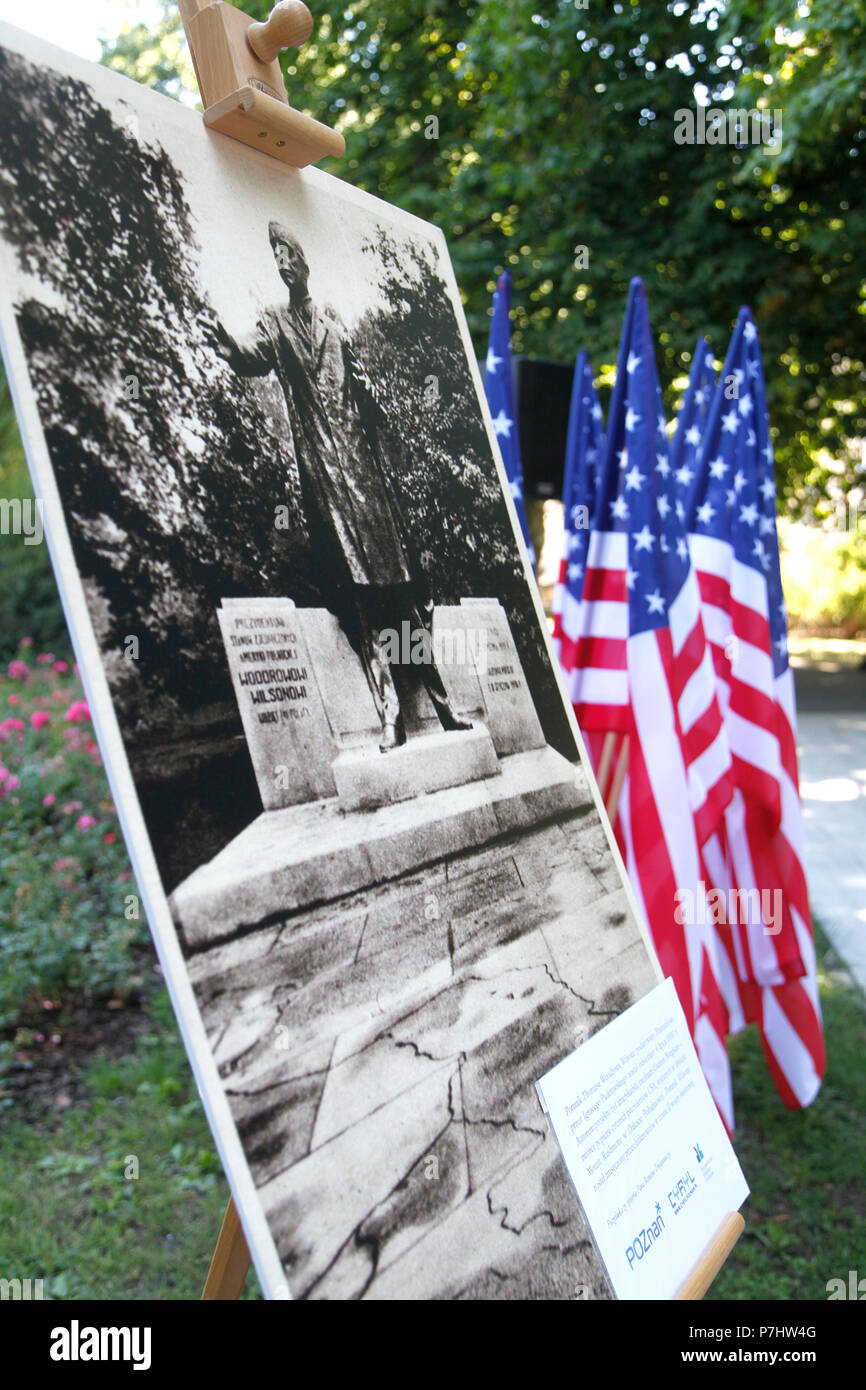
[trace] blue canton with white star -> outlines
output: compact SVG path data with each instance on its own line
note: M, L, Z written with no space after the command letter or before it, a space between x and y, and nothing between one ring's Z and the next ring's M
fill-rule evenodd
M631 281L619 352L616 381L611 402L593 529L624 532L628 537L628 561L626 575L629 604L629 635L668 627L668 608L685 584L691 566L685 527L685 511L677 492L653 348L645 289L640 278Z
M581 599L589 538L604 439L602 410L595 388L587 354L581 349L576 361L572 390L566 451L563 493L566 561L566 587L575 599Z
M701 336L696 343L688 385L679 414L671 451L671 463L675 473L685 479L696 474L696 464L708 416L715 393L716 381L711 350L706 339Z
M511 283L510 273L506 271L499 279L495 290L484 381L485 392L508 481L523 536L533 565L535 561L525 510L523 487L523 476L513 386L510 338L510 305Z
M786 617L782 591L776 524L776 492L758 333L748 308L741 308L720 379L717 387L692 476L680 479L680 494L686 509L689 531L731 543L736 560L759 573L767 581L774 675L781 675L787 667Z

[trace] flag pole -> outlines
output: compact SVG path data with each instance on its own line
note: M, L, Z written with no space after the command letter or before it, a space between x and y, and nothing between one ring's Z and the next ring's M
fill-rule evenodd
M617 809L628 767L629 749L629 735L625 734L623 738L622 745L607 800L605 804L608 817L612 825L616 817Z

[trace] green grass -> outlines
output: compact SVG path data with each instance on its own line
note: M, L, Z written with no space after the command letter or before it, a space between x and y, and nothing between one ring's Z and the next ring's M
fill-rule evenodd
M160 988L150 1004L151 1029L139 1039L134 1053L116 1062L97 1057L85 1073L89 1099L58 1117L34 1124L5 1111L0 1138L0 1278L43 1278L46 1299L199 1299L228 1194L219 1163L165 990ZM244 1297L259 1297L258 1280L251 1270Z
M826 1282L856 1269L866 1276L866 1186L864 1182L866 1143L866 1003L818 929L819 977L828 1061L827 1072L819 1097L805 1111L789 1112L781 1105L767 1070L755 1028L731 1040L729 1048L734 1082L737 1127L734 1144L752 1194L743 1209L747 1229L707 1296L717 1299L826 1300Z

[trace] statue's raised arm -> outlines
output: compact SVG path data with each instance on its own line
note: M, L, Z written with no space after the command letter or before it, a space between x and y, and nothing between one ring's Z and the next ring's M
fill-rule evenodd
M230 366L236 374L247 377L266 375L275 369L275 356L272 342L261 321L248 342L240 343L229 334L221 322L216 318L211 326L209 337L211 346Z

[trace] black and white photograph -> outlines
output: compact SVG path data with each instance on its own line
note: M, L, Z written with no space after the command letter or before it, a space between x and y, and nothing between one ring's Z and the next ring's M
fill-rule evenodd
M522 543L442 232L318 169L296 170L205 129L200 113L4 26L0 30L0 300L3 349L58 582L127 845L194 1070L263 1289L270 1297L300 1299L567 1299L612 1295L536 1089L536 1081L657 984L661 976L600 808Z

